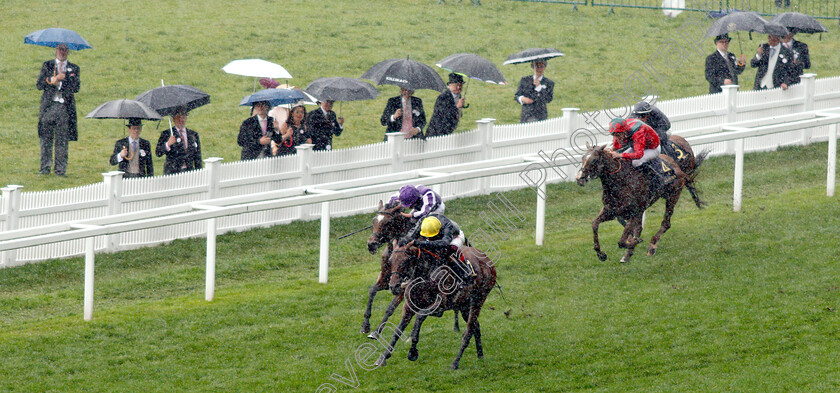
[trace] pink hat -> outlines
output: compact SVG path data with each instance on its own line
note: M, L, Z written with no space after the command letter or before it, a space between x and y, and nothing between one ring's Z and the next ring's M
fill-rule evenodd
M259 80L259 82L263 88L269 89L272 88L276 88L279 84L280 83L270 78L263 78Z

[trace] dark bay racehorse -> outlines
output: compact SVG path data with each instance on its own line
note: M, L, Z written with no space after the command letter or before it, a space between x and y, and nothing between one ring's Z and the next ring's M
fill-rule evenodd
M397 241L410 230L411 220L401 214L402 210L400 204L391 207L385 206L380 200L378 211L373 220L373 231L367 242L368 249L371 254L375 254L378 249L384 245L385 247L381 255L381 270L376 282L370 287L368 300L361 329L362 334L370 333L370 318L372 314L372 303L377 292L388 289L388 281L390 277L391 267L389 259ZM403 299L403 295L396 295L388 305L382 320L377 329L368 336L373 339L377 339L385 324ZM457 310L455 316L454 330L459 331Z
M436 262L438 256L420 257L421 251L414 247L401 247L394 250L391 256L391 275L389 286L394 295L404 295L406 300L401 321L390 343L376 363L383 366L390 356L397 341L413 317L417 316L411 335L412 342L407 358L412 361L418 358L417 344L419 340L419 333L424 320L430 315L440 317L445 310L459 310L467 323L467 327L463 334L459 352L451 365L451 369L457 369L464 351L474 335L478 359L483 357L480 326L478 318L482 307L489 293L496 283L496 271L490 260L483 252L471 247L462 247L461 254L472 263L476 276L475 281L458 290L457 283L457 274L441 262ZM408 279L408 285L403 284Z
M684 185L688 188L698 208L702 207L703 203L700 199L694 184L700 166L709 152L704 152L696 157L687 142L681 137L671 136L677 145L680 165L666 155L659 156L668 166L667 174L671 174L676 177L671 184L661 188L657 195L651 195L648 177L632 166L629 160L611 157L604 146L591 146L587 143L587 152L584 156L577 178L577 183L582 186L591 178L600 178L602 183L602 201L604 206L592 224L595 251L601 261L606 261L607 255L600 249L598 230L600 223L617 218L626 220L627 224L617 245L627 250L620 262L628 262L634 251L635 246L641 242L642 216L645 210L661 198L666 200L665 214L659 230L653 237L648 248L648 255L654 255L660 238L670 227L670 220Z

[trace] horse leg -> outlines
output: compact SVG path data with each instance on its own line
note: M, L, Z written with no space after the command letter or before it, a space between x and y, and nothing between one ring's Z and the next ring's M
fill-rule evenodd
M370 318L372 314L372 304L375 296L377 292L383 289L387 288L387 285L383 286L380 280L379 280L371 286L369 290L369 298L367 303L363 321L361 329L361 334L366 334L370 332Z
M402 302L404 295L396 295L392 300L386 308L385 313L381 322L375 331L368 335L368 338L374 339L378 339L379 335L388 319L392 316L397 306Z
M388 346L384 348L383 352L378 359L375 364L377 366L382 366L386 365L387 358L390 358L393 351L397 342L405 329L414 315L414 312L408 307L404 307L403 317Z
M620 261L622 263L628 263L634 252L635 246L641 242L640 234L642 229L641 216L634 216L629 221L625 231L628 236L625 246L627 250L625 254Z
M420 314L415 321L411 335L412 344L409 350L408 356L408 360L415 361L419 356L417 348L417 344L419 340L419 335L421 326L424 321L428 316L424 314Z
M480 293L473 292L470 297L469 309L468 313L467 326L462 338L462 343L458 353L455 359L451 365L452 370L458 369L460 360L465 350L468 346L473 335L480 334L480 328L478 325L478 319L482 305L486 299L489 289L486 292ZM479 358L483 358L483 348L480 342L480 339L477 335L476 344L477 353Z
M592 225L594 244L594 249L600 261L605 261L607 258L607 254L601 251L599 241L598 230L600 223L611 220L614 216L613 212L605 207L603 207L598 216L593 220Z
M483 348L481 340L481 337L480 324L477 318L475 324L475 330L474 334L476 343L477 357L480 359L484 358L483 357Z
M458 309L454 309L454 324L453 331L457 331L456 332L460 331L459 322L459 313Z
M652 257L655 253L658 245L658 242L663 234L670 228L671 224L670 220L681 193L681 188L669 196L666 203L665 213L659 230L652 238L646 254Z

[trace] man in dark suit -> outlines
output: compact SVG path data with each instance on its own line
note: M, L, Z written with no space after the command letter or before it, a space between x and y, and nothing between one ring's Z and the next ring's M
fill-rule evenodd
M738 84L738 75L744 71L745 67L745 56L741 55L739 61L736 61L736 56L728 51L730 37L726 34L715 37L714 41L716 46L716 51L707 56L705 63L705 77L709 84L709 94L722 92L721 86L725 85Z
M320 108L312 111L307 114L306 121L306 138L311 140L314 145L313 150L332 150L332 139L333 135L340 136L343 131L344 117L337 117L335 113L332 109L334 101L331 100L320 101Z
M421 99L413 96L414 91L401 87L401 92L399 96L389 98L380 120L382 125L386 126L386 133L401 132L405 134L407 139L414 138L424 139L422 131L426 124L426 118Z
M142 123L140 119L134 118L130 118L126 127L129 127L129 136L116 141L113 154L110 159L110 165L118 165L118 169L124 173L123 178L150 177L154 175L151 147L149 140L140 138L140 134L142 130Z
M789 85L793 84L797 73L797 69L794 65L794 56L791 50L781 45L779 36L775 35L768 35L768 42L759 46L756 56L751 61L751 67L758 68L753 89L757 90L781 87L783 90L787 90Z
M172 117L174 126L171 128L162 132L156 146L156 155L159 157L166 155L164 166L164 174L173 174L202 168L203 164L201 156L201 146L198 133L185 127L188 116L188 110L185 108L179 108Z
M794 60L794 65L796 69L796 75L793 79L793 84L801 82L800 76L804 74L804 70L811 67L808 45L803 42L797 41L793 39L794 33L791 33L781 38L782 46L784 46L792 51Z
M553 99L554 82L544 76L544 72L547 66L547 60L543 59L538 59L531 63L535 73L522 78L515 94L515 99L522 107L520 122L523 123L545 120L548 118L547 106Z
M43 91L40 103L38 130L38 135L40 139L40 174L44 175L49 174L53 159L53 145L55 148L55 173L60 176L65 176L68 158L68 142L78 140L76 105L74 95L80 89L80 71L78 66L67 61L67 56L69 52L67 45L63 43L56 46L56 58L43 63L36 85L37 89Z
M274 123L273 118L267 115L270 106L269 102L264 101L254 103L252 108L254 116L247 118L241 125L237 140L238 145L242 147L241 154L241 160L248 160L267 157L271 156L270 148L271 138L274 134Z
M426 132L426 137L451 134L457 127L460 118L462 114L462 109L464 105L464 98L461 97L461 91L464 81L461 75L454 73L450 73L446 91L442 92L436 99L433 114Z

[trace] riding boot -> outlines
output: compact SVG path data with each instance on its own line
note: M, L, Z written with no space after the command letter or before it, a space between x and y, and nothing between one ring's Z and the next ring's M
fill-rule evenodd
M639 167L648 177L650 184L650 195L655 196L659 196L662 191L665 179L664 176L658 168L661 164L661 159L654 159Z

